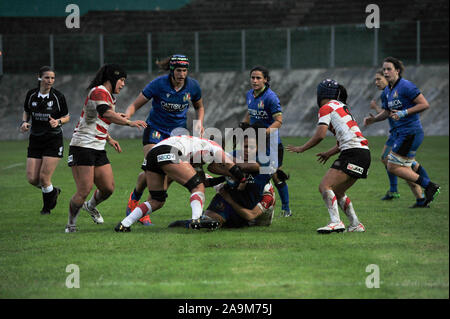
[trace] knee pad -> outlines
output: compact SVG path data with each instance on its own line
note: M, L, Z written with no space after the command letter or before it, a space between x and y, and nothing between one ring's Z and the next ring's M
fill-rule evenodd
M168 197L167 192L168 191L149 191L150 194L152 199L153 199L160 202L165 202L166 198Z
M183 186L187 188L189 191L190 192L200 184L203 183L204 179L202 177L199 173L196 173L191 179L186 182Z
M412 164L414 160L412 159L405 158L395 155L391 152L388 156L388 162L389 162L396 165L407 167L411 167Z

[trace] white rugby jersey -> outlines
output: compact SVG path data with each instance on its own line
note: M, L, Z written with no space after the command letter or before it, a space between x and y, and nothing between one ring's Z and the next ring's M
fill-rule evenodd
M347 106L339 101L335 100L331 100L319 109L319 117L318 124L326 124L331 132L336 136L340 151L353 148L358 148L369 149L367 139L362 134L356 122L348 110Z
M203 159L203 163L210 163L214 161L218 162L222 161L224 156L227 156L220 145L215 142L210 140L192 136L185 135L181 136L173 136L163 140L155 145L154 147L162 145L167 145L172 146L177 149L181 152L180 156L185 160L188 161L188 160L194 163L199 163Z
M100 116L97 111L97 106L105 104L111 107L114 112L115 108L115 99L105 87L102 85L91 89L87 97L78 123L75 128L70 144L72 146L76 146L95 149L98 150L104 150L108 134L108 130L111 122Z

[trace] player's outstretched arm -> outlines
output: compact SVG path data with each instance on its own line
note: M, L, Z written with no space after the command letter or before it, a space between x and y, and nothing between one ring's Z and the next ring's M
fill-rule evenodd
M290 152L292 152L301 153L315 146L321 142L325 137L328 129L328 125L318 125L314 134L304 145L300 146L295 146L289 145L285 148Z
M103 117L112 123L125 126L137 127L139 129L147 127L147 126L146 122L141 120L131 121L111 109L110 109L103 113Z

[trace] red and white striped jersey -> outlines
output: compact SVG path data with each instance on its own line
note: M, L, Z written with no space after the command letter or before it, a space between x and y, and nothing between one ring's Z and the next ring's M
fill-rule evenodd
M75 146L90 148L98 150L104 150L108 134L108 130L111 122L100 116L97 111L97 106L105 104L111 107L114 112L115 108L115 100L108 90L102 85L91 89L87 97L78 123L75 128L70 145Z
M368 141L362 134L356 122L353 118L346 105L336 100L331 100L320 108L318 118L319 116L318 124L326 124L331 132L336 136L340 151L353 148L358 148L369 149L368 145Z
M223 162L225 156L227 156L221 146L215 142L211 140L205 139L198 137L184 135L182 136L173 136L163 140L155 145L154 147L162 145L167 145L172 146L177 149L181 152L180 157L187 161L189 161L192 163L200 163Z

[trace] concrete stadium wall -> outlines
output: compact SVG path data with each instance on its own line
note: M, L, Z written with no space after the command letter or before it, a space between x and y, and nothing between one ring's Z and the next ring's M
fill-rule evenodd
M346 86L349 96L348 101L352 114L362 127L362 118L370 112L369 105L371 99L375 98L379 101L380 92L376 89L373 79L376 68L338 68L334 69L308 69L287 71L279 70L271 71L271 87L279 95L283 109L283 126L281 130L281 136L311 136L317 123L316 86L323 78L333 78ZM205 108L205 127L215 127L221 129L228 127L235 127L244 117L246 110L245 94L250 87L248 72L218 72L214 73L190 74L200 82ZM420 116L426 135L449 135L449 64L442 65L412 66L406 68L404 77L417 85L432 106ZM13 75L5 74L0 79L0 140L18 140L28 138L28 134L22 134L18 131L26 92L37 84L36 75ZM86 88L94 75L95 71L91 74L56 74L55 88L63 92L67 99L71 120L63 129L65 138L70 139L74 128L78 121L87 92ZM124 112L126 108L137 96L148 82L155 78L157 74L129 74L125 87L117 98L117 111ZM116 138L140 138L142 132L133 128L111 125L111 135ZM389 124L385 121L363 129L365 136L387 135ZM139 110L132 119L145 119L152 104L148 103ZM195 113L192 109L189 113L189 119L194 118Z

